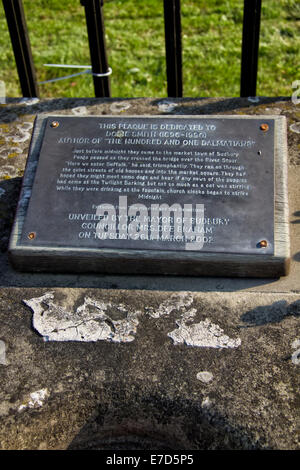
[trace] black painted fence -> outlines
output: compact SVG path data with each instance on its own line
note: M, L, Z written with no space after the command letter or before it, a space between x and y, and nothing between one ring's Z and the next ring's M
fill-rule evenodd
M39 93L23 7L22 0L2 0L4 7L14 53L23 97L38 97ZM85 10L95 93L95 97L110 97L110 83L109 76L100 76L108 72L108 65L105 41L103 15L102 11L104 0L80 0ZM257 70L258 62L259 38L261 7L261 0L244 0L244 12L241 68L240 95L244 97L256 95ZM164 16L166 57L167 93L169 97L182 97L183 92L182 75L181 15L180 10L180 0L164 0Z

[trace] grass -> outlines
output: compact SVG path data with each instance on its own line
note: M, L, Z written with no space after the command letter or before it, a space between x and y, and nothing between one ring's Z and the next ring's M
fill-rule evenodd
M239 96L243 5L243 0L181 0L182 16L183 68L184 96ZM166 96L165 55L163 13L163 0L105 0L104 9L106 36L109 63L113 70L111 78L111 89L113 97ZM71 73L75 70L46 68L43 63L90 64L89 51L84 12L79 0L23 0L38 81L42 81ZM300 24L300 9L298 0L263 0L257 94L267 96L292 95L292 82L300 78L298 67L300 52L299 34ZM1 68L0 79L5 82L7 96L21 96L20 88L2 4L0 1L0 54ZM95 95L90 74L40 86L41 97L88 97Z

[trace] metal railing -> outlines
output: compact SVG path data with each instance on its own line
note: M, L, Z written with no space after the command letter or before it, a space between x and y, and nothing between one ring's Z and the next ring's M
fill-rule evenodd
M28 33L24 12L23 5L21 0L3 0L3 4L14 53L23 97L38 97L39 93L33 61Z
M39 93L24 12L22 0L2 0L5 12L18 72L23 97L38 97ZM103 13L103 6L104 0L80 0L85 10L86 22L89 41L90 53L95 94L96 97L110 97L110 80L107 73L108 65L105 41ZM244 11L241 66L240 97L255 96L256 90L259 44L260 19L261 15L261 0L244 0ZM164 15L167 83L167 93L169 97L182 97L183 93L182 66L181 21L180 0L164 0Z

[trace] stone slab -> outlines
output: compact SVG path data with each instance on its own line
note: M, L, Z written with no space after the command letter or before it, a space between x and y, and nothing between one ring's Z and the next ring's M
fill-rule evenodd
M100 99L12 100L0 108L0 286L0 376L2 385L0 393L0 440L2 449L156 449L160 450L227 449L299 449L299 360L300 242L299 205L300 201L299 106L293 104L289 98L260 98L255 103L247 99L231 98L164 100L143 99L119 100ZM185 115L215 113L266 115L283 114L287 119L289 153L289 222L291 238L291 269L289 275L278 279L148 276L29 273L15 272L8 261L7 248L29 144L34 116L40 112L75 115L176 113ZM95 313L95 322L103 326L96 341L88 341L95 328L88 329ZM77 319L81 312L84 319L76 338ZM56 326L62 319L66 332ZM68 312L72 323L66 326ZM116 341L131 337L132 341ZM124 328L126 317L129 329ZM45 315L46 322L38 321Z
M0 305L1 336L6 348L6 365L0 364L1 383L0 398L0 440L2 449L149 449L153 450L242 449L299 449L297 422L299 407L299 328L300 296L295 294L219 293L163 292L90 289L9 289L2 289Z
M297 220L299 193L299 132L297 132L297 119L299 120L299 106L293 104L290 98L286 97L265 98L260 96L254 103L246 98L227 98L183 99L171 100L142 98L144 99L64 99L34 100L10 99L1 108L1 145L0 172L2 193L0 203L3 216L1 220L3 236L0 240L2 251L0 251L0 285L39 286L56 285L72 286L78 283L82 286L93 287L97 286L126 288L130 287L158 289L162 287L167 290L185 288L213 291L218 290L231 291L245 289L272 292L299 292L300 265L297 260L300 247L299 227ZM35 115L43 112L47 114L92 115L112 114L119 115L125 111L127 115L147 114L152 115L161 114L198 115L214 113L244 115L285 115L287 119L289 154L289 213L291 244L291 267L289 276L276 279L234 279L222 277L214 278L203 277L194 279L181 277L175 278L157 276L147 277L140 275L136 276L100 275L44 274L28 274L15 271L8 262L6 249L20 188L20 177L23 173L28 152L28 148Z

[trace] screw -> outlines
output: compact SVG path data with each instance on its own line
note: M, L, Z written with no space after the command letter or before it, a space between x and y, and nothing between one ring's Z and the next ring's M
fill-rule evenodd
M36 234L35 232L31 232L28 234L28 238L31 240L33 240L35 238Z
M59 122L58 121L54 121L50 124L52 128L57 128L59 126Z
M266 248L268 246L268 242L266 240L262 240L258 243L258 247L261 248Z
M260 150L257 152L260 157L262 155L262 151Z
M268 131L269 127L268 124L264 123L265 124L261 124L260 129L263 131Z

